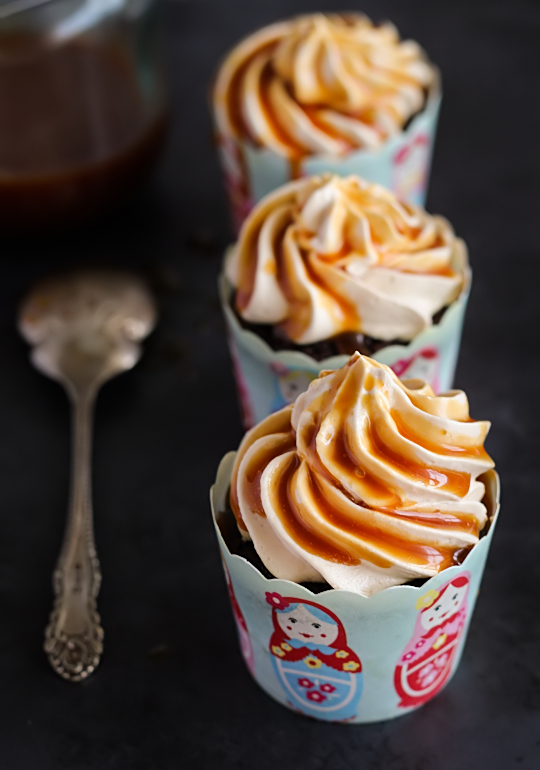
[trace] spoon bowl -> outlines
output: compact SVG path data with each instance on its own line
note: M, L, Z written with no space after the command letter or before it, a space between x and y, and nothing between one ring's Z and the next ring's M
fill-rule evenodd
M133 367L143 353L139 344L152 330L157 319L153 299L143 283L135 276L120 271L88 270L75 272L40 282L23 301L19 316L19 328L22 335L33 347L31 361L41 372L70 388L75 381L80 386L97 388L108 379Z

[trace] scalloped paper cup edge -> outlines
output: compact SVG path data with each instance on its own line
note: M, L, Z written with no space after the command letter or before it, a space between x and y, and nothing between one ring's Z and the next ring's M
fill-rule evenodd
M266 148L262 148L222 133L216 126L218 148L235 230L237 233L242 223L255 204L270 192L295 178L330 172L344 176L355 174L392 190L398 197L415 204L423 205L426 197L433 149L442 94L439 70L435 69L435 79L427 98L425 108L412 119L408 127L375 150L364 149L353 151L343 157L311 155L293 163L288 159Z
M323 370L341 368L350 356L341 355L317 361L304 353L296 351L275 351L255 333L242 327L231 306L232 288L223 273L219 279L219 294L226 322L229 345L241 408L244 427L248 429L270 414L295 400ZM460 345L461 335L471 281L471 272L467 270L464 288L459 298L447 309L439 323L432 326L419 334L408 344L390 345L373 354L372 358L391 367L399 377L417 378L428 381L437 394L451 389Z
M210 494L213 517L243 657L252 676L265 692L286 707L317 719L359 724L390 719L414 710L438 694L450 680L459 664L499 512L499 478L495 471L485 473L490 530L469 553L463 563L446 569L419 587L405 585L388 588L368 598L348 591L331 589L315 595L303 586L284 580L266 578L243 557L230 553L222 537L217 520L224 509L235 453L231 452L223 458ZM288 604L292 608L303 601L322 618L338 624L341 634L341 649L331 647L330 658L351 663L341 672L320 663L319 648L314 644L304 659L291 662L286 659L292 647L286 641L275 645L274 608ZM461 584L461 603L454 618L432 627L432 633L424 629L423 618L429 616L429 602L451 602L455 583Z

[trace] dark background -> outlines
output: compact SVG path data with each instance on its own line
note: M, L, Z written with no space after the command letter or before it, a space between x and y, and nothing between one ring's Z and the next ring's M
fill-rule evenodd
M450 686L427 707L393 722L354 727L315 723L275 705L250 679L239 653L209 513L208 491L221 455L238 444L241 429L215 285L222 252L230 234L207 110L207 87L217 61L239 36L280 17L316 9L344 10L344 4L303 0L178 0L165 6L174 119L169 145L152 183L118 216L72 235L23 244L0 241L0 354L0 767L4 770L176 770L180 768L430 770L537 770L540 766L540 532L538 504L539 261L539 75L540 3L516 2L366 0L361 6L373 19L392 18L404 36L416 37L443 71L444 95L427 208L446 215L469 246L474 280L456 382L469 396L473 416L494 422L488 445L503 480L502 513L462 663ZM33 370L14 326L16 305L31 280L50 269L93 259L142 267L158 292L162 319L138 368L106 386L98 401L94 473L96 532L104 579L99 604L106 635L104 659L96 674L82 686L65 683L50 670L40 646L52 599L50 578L62 539L68 483L69 425L67 401L59 387Z

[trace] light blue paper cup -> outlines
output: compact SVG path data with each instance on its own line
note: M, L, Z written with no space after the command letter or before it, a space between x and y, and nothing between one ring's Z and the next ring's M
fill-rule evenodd
M343 176L354 174L390 189L401 199L414 204L423 205L426 198L432 154L441 100L440 74L435 69L435 79L427 98L425 108L411 120L406 129L390 139L377 149L362 149L351 152L344 156L310 155L293 163L288 159L264 147L259 147L231 136L222 135L217 127L217 144L236 233L255 204L272 191L293 179L330 172Z
M318 361L304 353L296 351L275 351L260 337L253 332L243 328L231 306L233 288L223 274L219 280L220 297L226 322L229 346L241 409L243 423L246 430L259 422L270 414L293 402L323 370L341 368L348 360L350 356L340 355ZM407 344L390 345L374 353L372 358L390 367L400 378L421 379L429 383L436 393L444 393L452 388L466 306L470 289L471 273L467 270L464 288L460 296L445 312L440 322L423 331Z
M391 719L420 707L440 692L456 671L465 643L499 510L499 478L493 470L480 477L486 485L486 503L490 523L489 530L472 549L461 564L448 568L419 587L407 585L390 587L368 598L348 591L331 589L315 594L303 586L286 580L267 579L243 557L230 553L220 531L220 516L225 509L235 453L229 453L222 461L211 494L212 511L243 657L250 673L263 690L281 704L304 715L325 721L357 724ZM293 631L286 632L288 616L308 612L320 624L326 623L330 643L324 646L300 642Z

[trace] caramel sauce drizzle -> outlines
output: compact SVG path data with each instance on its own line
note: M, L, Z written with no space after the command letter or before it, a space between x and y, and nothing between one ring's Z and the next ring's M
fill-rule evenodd
M276 46L275 42L262 47L251 55L237 70L231 80L229 88L229 112L232 124L238 136L248 138L250 142L256 146L260 144L257 138L251 134L243 116L241 102L242 84L246 71L252 63L253 59L266 51L270 54ZM270 58L264 66L259 83L259 94L261 106L265 116L272 128L276 137L286 146L290 149L291 156L300 158L307 153L291 139L274 118L270 105L268 95L268 89L274 73Z
M238 68L231 79L229 87L229 98L228 103L229 115L232 126L237 135L240 136L247 134L247 128L244 123L240 101L241 83L248 65L251 59L245 62L242 66ZM249 137L252 141L254 137Z
M402 519L424 526L446 527L478 535L478 522L473 515L459 515L441 511L421 512L401 510L403 504L398 495L360 465L348 446L346 421L358 396L360 377L357 370L345 367L343 377L335 377L331 387L311 403L312 424L303 421L301 445L290 423L291 409L279 419L283 431L276 435L274 423L252 440L271 434L276 440L263 446L252 457L245 471L247 504L254 513L264 516L260 485L262 473L272 460L292 450L297 452L279 476L275 490L276 512L289 536L305 550L333 562L352 565L364 559L384 569L396 561L426 566L439 571L455 563L455 548L420 544L408 538L387 531L369 520L369 510L377 511L397 520ZM460 497L469 492L470 474L433 469L409 461L383 444L371 422L367 431L371 452L380 459L426 485L445 489ZM360 540L354 543L336 543L328 533L321 535L302 514L301 507L294 499L300 462L307 463L310 490L319 515L331 525ZM363 489L367 498L382 501L375 506L355 497L327 470L317 451L317 438L322 422L330 407L341 417L329 446L333 462L339 466L345 478L354 479L354 487ZM319 479L324 479L356 506L360 506L359 515L351 515L343 505L329 501ZM231 488L231 504L239 522L237 481L234 476ZM363 384L368 391L376 385L374 376L368 372ZM371 553L364 543L368 543L384 552L385 556ZM482 448L472 448L471 456L481 456ZM401 420L397 428L402 435L404 424Z
M235 303L237 310L241 313L246 309L253 293L258 262L255 253L250 259L243 260L241 269L239 272L239 280L235 298Z
M365 559L382 568L390 567L396 560L433 567L440 567L443 562L446 566L452 562L453 549L423 545L384 531L375 524L369 524L369 508L365 508L362 516L352 516L328 501L314 473L310 473L310 478L319 513L329 522L342 531L350 534L362 541L367 542L387 553L389 557L384 557L373 553L364 548L361 543L354 545L354 550Z
M400 472L409 475L414 481L418 481L424 485L446 491L459 497L464 497L468 492L470 485L470 474L462 472L451 471L447 469L434 469L420 463L415 463L408 458L405 458L382 441L373 422L369 422L370 453L386 464L393 466Z
M312 253L306 243L311 234L299 232L296 237L306 272L309 281L320 289L323 294L328 296L328 310L336 319L342 332L361 330L362 321L358 307L325 281L316 268L312 256L324 263L331 264L348 256L351 252L350 244L344 243L340 251L334 254ZM302 333L309 322L311 299L308 292L300 290L297 284L294 286L284 266L283 240L286 230L294 221L294 212L291 208L291 220L276 234L273 246L276 257L278 282L289 304L289 314L284 324L289 335L294 338ZM248 306L253 291L258 264L257 253L257 240L259 230L251 235L251 242L244 253L242 261L236 298L237 309L241 312ZM450 266L426 271L418 271L394 268L400 272L413 274L434 275L452 277L456 274ZM302 158L290 158L292 180L300 177ZM377 234L372 231L372 239L375 245L379 245Z
M466 495L470 486L470 474L432 468L404 457L381 440L373 421L369 419L367 433L370 453L381 461L427 486L441 489L461 497ZM339 439L336 443L348 468L349 474L353 473L361 478L361 483L371 495L377 497L388 496L388 488L361 467L362 474L358 474L359 463L346 445L346 418L353 410L361 386L356 371L349 375L337 397L335 407L341 416L341 422L339 428ZM364 389L369 392L376 386L375 379L369 372L364 379ZM402 506L401 499L394 495L394 501L385 507ZM362 397L366 400L370 397L366 394ZM367 407L365 413L370 414Z
M330 126L321 121L318 115L318 110L328 108L323 104L317 105L302 105L303 110L313 125L328 136L340 142L343 146L343 153L349 152L362 145L356 145L344 136ZM361 120L359 113L355 114L348 113L342 110L338 110L334 108L336 112Z
M333 462L343 470L343 475L351 480L355 488L359 488L364 500L377 500L377 507L392 508L400 505L400 499L397 495L359 463L357 459L351 451L348 445L346 419L351 412L358 397L360 386L357 370L352 369L348 373L334 401L333 408L340 417L330 447ZM374 386L373 376L368 373L365 384L366 389ZM372 507L369 503L368 507Z
M275 120L268 95L268 91L272 80L275 75L271 62L268 61L262 74L260 96L261 103L265 117L279 140L290 149L290 158L299 159L310 153L296 143L292 137L288 135L277 120Z
M277 498L279 502L278 514L284 527L292 539L299 544L307 551L332 562L350 565L355 565L359 563L359 559L347 551L333 544L326 538L321 537L314 528L303 519L291 493L291 488L294 488L294 480L300 464L298 457L294 456L280 477L277 490Z
M300 157L294 157L289 159L290 177L291 180L296 180L302 178L302 164L304 156Z
M340 326L341 331L355 331L361 328L361 318L357 307L327 283L314 268L309 257L309 251L299 243L300 251L305 271L310 282L321 290L324 296L328 296L327 309ZM311 315L311 297L307 291L303 292L304 296L300 298L297 286L293 287L292 282L285 269L279 269L278 274L278 279L283 292L289 304L289 315L284 324L288 333L292 338L300 336L307 326ZM316 254L317 258L327 263L340 258L340 254L334 256ZM276 252L279 262L284 263L283 244ZM351 250L344 245L342 253L347 254Z
M370 499L379 498L382 502L376 505L376 509L396 519L405 519L421 525L431 525L435 527L446 526L477 534L478 526L476 518L471 515L456 516L450 513L434 512L426 513L414 511L401 510L402 503L398 496L394 494L389 501L390 490L374 476L362 468L349 449L345 432L341 431L335 440L336 448L333 459L343 467L350 479L356 475L355 484L360 479L365 495L369 494ZM358 503L341 485L337 485L353 502ZM362 500L361 505L365 508L375 508ZM335 478L331 480L336 484Z
M380 508L386 515L398 519L405 519L424 526L431 526L438 528L445 526L455 529L459 528L463 532L472 533L478 536L478 522L475 516L463 514L456 515L448 511L444 512L437 510L426 512L393 510Z
M261 227L251 233L249 241L246 248L242 250L238 285L235 298L235 303L239 312L245 310L249 303L255 286L255 281L258 265L258 239ZM276 257L276 265L277 279L281 286L284 278L283 261L283 241L286 231L290 225L290 221L288 219L284 225L275 232L272 247Z
M246 501L251 511L261 516L266 517L261 498L261 493L260 482L262 474L270 462L277 457L296 448L296 437L292 428L287 434L273 434L276 440L271 444L268 442L252 455L245 470L245 478L247 483L244 489L246 497Z
M414 431L402 418L398 410L391 410L390 414L400 435L405 438L429 451L448 456L453 456L460 455L461 457L491 461L490 457L482 445L470 447L461 447L454 445L430 442L425 436L421 436ZM475 422L470 417L462 422Z
M330 296L335 303L339 306L342 317L341 321L342 331L355 331L361 327L361 319L359 310L352 302L347 302L346 298L330 286L325 281L314 268L310 258L304 258L304 263L309 277L313 284ZM323 261L331 261L327 255L322 255L316 254L317 258Z
M446 277L455 277L456 273L450 266L445 266L438 269L432 269L428 271L422 271L422 274L426 275L430 275ZM405 270L401 270L401 272L412 274L419 274L419 271Z
M290 418L292 411L292 406L283 409L276 413L271 415L248 433L242 442L236 456L231 477L230 495L229 495L231 507L239 526L244 532L248 531L241 515L238 496L238 471L241 463L248 449L260 438L272 434L287 433L291 431ZM260 496L260 486L259 488L259 498Z
M241 514L238 497L237 480L237 466L235 466L231 480L229 499L230 505L239 527L243 532L248 532L247 526L246 526Z
M247 69L256 57L266 53L267 59L261 75L259 95L263 111L276 136L289 150L291 160L297 160L307 156L311 153L296 143L293 137L288 135L274 116L268 95L268 89L273 78L277 76L271 58L272 53L279 44L279 39L260 47L251 54L236 71L231 80L229 88L229 108L231 123L238 136L247 136L255 145L260 144L251 133L243 117L240 102L240 98L242 89L241 85ZM364 146L344 136L335 128L321 120L318 114L318 110L328 108L329 104L302 104L297 102L313 125L328 136L341 142L344 154ZM335 111L345 116L354 118L375 130L381 135L381 130L377 123L373 108L352 110L334 108ZM292 89L288 83L282 82L293 100L297 101Z

